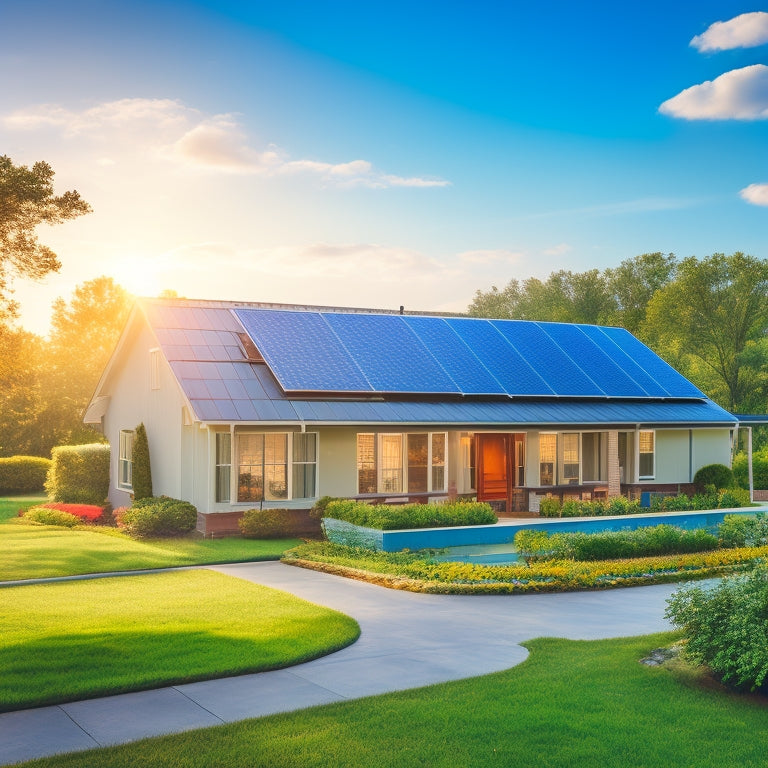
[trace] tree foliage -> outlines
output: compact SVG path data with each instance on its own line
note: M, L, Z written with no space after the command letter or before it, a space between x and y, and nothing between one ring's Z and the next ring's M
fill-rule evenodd
M92 211L89 204L82 199L77 191L68 191L58 196L54 195L53 184L54 171L46 162L37 162L30 168L23 165L15 166L9 157L0 155L0 301L7 315L13 315L17 308L9 299L9 279L16 275L36 279L58 270L61 265L55 253L48 247L39 243L35 231L40 223L57 224Z
M768 382L768 341L765 335L768 324L768 262L738 252L729 256L719 253L700 260L690 257L679 263L675 280L657 291L649 301L643 331L644 338L657 351L725 407L733 411L764 410L766 386Z
M132 483L134 500L138 500L152 497L152 482L150 456L148 440L145 426L142 422L136 427L133 448L133 460Z

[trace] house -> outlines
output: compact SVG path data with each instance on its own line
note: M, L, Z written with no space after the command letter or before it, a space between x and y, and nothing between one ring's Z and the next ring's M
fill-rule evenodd
M244 510L258 506L307 511L320 496L355 497L376 501L431 500L466 494L491 502L499 511L537 510L543 496L591 498L646 492L688 490L698 467L712 463L730 464L732 437L738 422L627 331L611 327L262 304L171 299L139 299L85 414L85 422L99 426L112 446L111 504L129 505L132 488L132 446L135 427L144 422L148 436L155 493L189 500L200 510L199 527L205 533L236 529L236 519Z

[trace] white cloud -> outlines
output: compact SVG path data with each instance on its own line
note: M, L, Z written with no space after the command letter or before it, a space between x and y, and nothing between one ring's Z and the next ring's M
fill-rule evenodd
M664 114L690 120L700 119L707 120L735 119L744 120L768 119L768 65L757 64L727 72L715 79L686 89L674 97L662 103L658 110Z
M768 13L759 11L742 14L724 22L719 21L714 23L701 35L695 37L691 40L690 45L702 52L707 52L759 46L768 43Z
M175 100L135 98L106 102L78 112L55 104L46 104L12 112L0 121L9 129L24 131L55 129L70 138L85 137L113 146L127 143L135 154L147 153L172 161L182 167L231 174L248 174L266 176L289 175L305 175L316 178L325 186L382 188L399 187L429 188L450 186L447 180L419 177L407 177L383 172L375 168L371 162L361 159L337 163L308 159L290 159L289 153L273 145L257 148L252 146L244 129L232 114L224 114L208 116ZM105 165L102 154L94 163Z
M755 183L748 186L740 191L740 196L746 201L754 205L764 206L768 206L768 183L759 184Z

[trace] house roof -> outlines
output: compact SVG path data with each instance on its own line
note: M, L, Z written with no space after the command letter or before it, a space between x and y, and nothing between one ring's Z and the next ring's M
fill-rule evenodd
M339 310L334 309L172 299L143 299L139 305L196 417L203 422L353 424L540 425L733 424L737 421L624 329L581 325Z

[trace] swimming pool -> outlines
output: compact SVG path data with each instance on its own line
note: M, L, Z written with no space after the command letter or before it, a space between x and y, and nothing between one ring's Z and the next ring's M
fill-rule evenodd
M490 525L384 531L360 527L341 521L325 519L326 530L331 540L346 543L343 538L352 534L357 542L373 549L392 552L405 550L438 549L446 551L437 557L441 560L493 564L515 562L517 558L513 545L514 536L520 529L542 529L552 533L580 531L587 532L630 530L642 527L667 524L689 529L702 528L712 529L721 522L726 514L754 515L758 511L768 512L768 506L692 512L671 512L605 517L573 518L526 518L506 519Z

